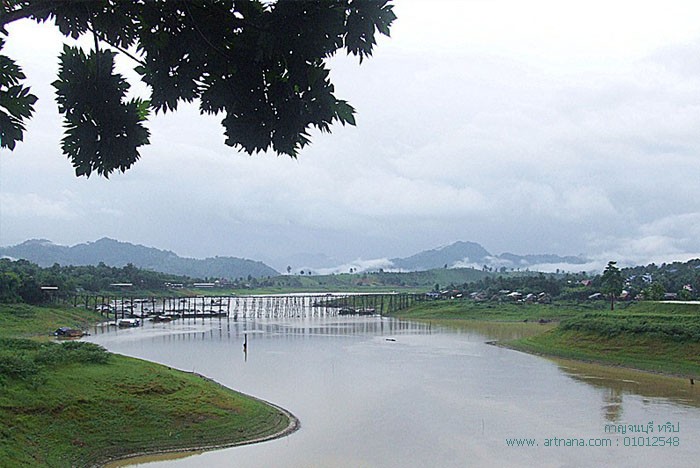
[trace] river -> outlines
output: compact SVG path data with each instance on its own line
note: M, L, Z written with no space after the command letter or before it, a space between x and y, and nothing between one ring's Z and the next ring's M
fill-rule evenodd
M115 352L201 373L229 387L280 405L299 417L302 429L284 438L263 443L154 462L140 459L137 466L160 467L440 467L478 467L697 466L700 456L700 383L691 386L689 381L550 360L486 344L500 333L494 329L454 330L440 326L378 317L323 316L282 319L217 319L181 320L129 329L97 328L89 339ZM659 426L668 422L675 432L659 432Z

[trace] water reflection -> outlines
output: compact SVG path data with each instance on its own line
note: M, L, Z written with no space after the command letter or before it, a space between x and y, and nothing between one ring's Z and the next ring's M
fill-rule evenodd
M248 353L248 336L247 332L244 336L243 351L244 355L244 359L247 363Z
M670 404L700 408L700 392L697 385L692 385L688 379L665 376L619 368L602 366L566 360L552 359L566 375L577 381L582 382L601 390L602 400L602 411L608 421L615 422L621 421L625 398L631 396L641 396L644 402L655 401L666 401Z
M331 318L315 317L300 319L274 320L236 320L232 318L198 319L182 319L165 323L145 322L140 329L120 329L107 324L96 325L92 331L93 335L114 334L141 336L145 333L165 343L176 341L199 340L245 340L247 336L252 340L266 339L284 337L306 338L313 337L329 337L408 334L430 334L433 328L432 324L389 319L379 316L369 318L365 317Z
M553 323L511 322L480 321L472 320L435 320L424 322L430 325L452 330L457 333L480 334L492 340L501 341L508 341L537 335L553 328L557 325Z
M603 408L603 412L606 419L611 422L618 422L621 420L623 404L622 392L614 387L610 387L605 391L603 393L603 399L604 403Z

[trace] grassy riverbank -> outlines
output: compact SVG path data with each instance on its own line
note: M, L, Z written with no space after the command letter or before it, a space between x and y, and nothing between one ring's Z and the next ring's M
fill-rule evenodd
M87 466L135 454L233 445L266 438L286 431L294 421L292 416L282 410L250 397L232 391L198 375L177 371L157 364L112 354L91 343L73 341L61 344L46 341L47 334L60 326L82 326L100 317L78 309L43 308L20 305L0 305L0 421L0 459L9 466ZM45 339L27 339L30 335Z
M396 317L415 320L439 320L470 321L518 322L557 321L587 312L601 310L601 306L588 304L584 305L573 304L559 305L545 304L513 303L476 302L469 300L437 300L433 301L418 302L413 306L397 313Z
M453 326L468 326L469 322L532 323L558 323L556 327L542 327L540 332L528 337L500 343L505 346L531 353L682 376L700 378L700 305L688 304L670 304L647 302L620 307L614 311L606 310L603 306L568 304L543 305L537 304L502 304L476 303L469 301L437 301L419 304L396 315L402 318L434 321Z

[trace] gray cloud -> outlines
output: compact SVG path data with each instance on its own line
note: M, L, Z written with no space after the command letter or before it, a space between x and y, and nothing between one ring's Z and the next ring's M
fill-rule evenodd
M272 259L299 252L323 252L344 261L402 256L458 240L478 241L492 252L579 254L640 262L679 258L700 253L700 159L700 71L697 52L700 47L700 28L683 15L636 4L608 6L594 2L575 11L558 3L536 2L525 8L518 3L448 2L426 10L421 2L403 0L396 5L399 19L390 39L382 41L373 58L359 67L355 60L337 56L331 63L338 96L348 100L358 109L358 127L335 127L332 134L313 134L313 143L295 160L268 155L246 156L224 146L220 118L199 116L195 106L183 106L176 114L156 115L151 121L152 143L134 169L106 180L74 178L69 162L59 153L61 130L51 88L60 40L49 28L13 24L6 52L20 61L41 101L23 144L13 153L0 155L0 244L16 243L30 237L46 237L62 243L75 243L107 236L173 250L186 256L235 255ZM605 6L607 15L595 14Z

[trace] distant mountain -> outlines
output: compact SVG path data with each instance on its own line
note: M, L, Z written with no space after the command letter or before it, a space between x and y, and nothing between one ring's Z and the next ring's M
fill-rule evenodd
M55 263L63 265L95 265L101 262L110 266L121 267L130 263L137 267L161 272L200 278L238 278L275 276L280 273L261 262L233 257L218 257L202 259L186 258L179 256L173 252L104 238L97 241L74 245L70 247L58 245L46 240L30 240L18 245L9 247L0 247L0 256L25 259L47 268Z
M129 263L138 267L155 271L199 278L238 278L276 276L280 272L262 262L232 257L216 257L203 259L185 258L169 251L104 238L99 240L69 247L55 244L46 239L35 239L10 247L0 247L0 256L25 259L45 267L58 263L62 265L95 265L101 262L111 266L121 267ZM406 271L421 271L442 268L475 268L480 270L484 266L495 269L525 269L542 265L569 265L584 264L587 260L579 257L548 254L532 255L520 255L509 253L493 255L478 243L460 241L435 249L423 251L405 258L382 259L382 269L394 269ZM326 265L333 265L334 260L321 254L297 254L275 262L291 266L294 272L302 267L320 269ZM369 261L368 266L354 265L356 271L378 270L377 263ZM341 271L349 270L346 264ZM281 267L286 273L286 265Z
M25 259L33 262L45 267L58 263L62 265L67 265L68 253L68 247L55 244L48 240L44 239L32 239L18 245L9 247L0 247L0 256L6 256L18 259ZM40 262L35 260L38 257L42 258ZM40 251L41 255L37 255Z
M395 268L408 271L415 271L442 268L470 267L479 268L485 265L496 269L501 267L523 269L538 265L549 264L586 264L586 259L574 256L560 256L551 254L527 255L518 255L510 253L504 253L496 256L490 253L478 243L459 241L446 246L421 252L406 258L395 258L390 260Z
M399 269L412 271L426 270L445 267L443 266L451 267L459 262L479 264L492 255L477 243L459 241L447 246L431 250L423 251L409 257L391 259L392 264Z

